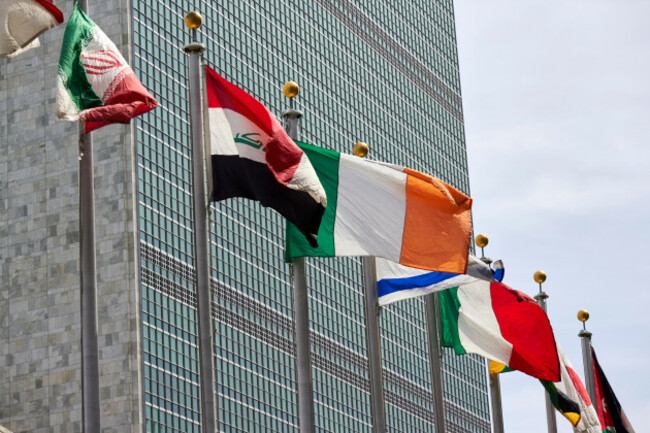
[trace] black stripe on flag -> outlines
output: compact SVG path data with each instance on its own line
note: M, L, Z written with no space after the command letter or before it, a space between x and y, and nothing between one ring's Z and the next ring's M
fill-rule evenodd
M262 205L274 209L292 223L302 232L313 247L317 247L317 234L325 208L306 192L294 190L278 182L266 164L258 162L235 155L211 155L213 181L211 201L220 201L228 198L241 197L259 201Z

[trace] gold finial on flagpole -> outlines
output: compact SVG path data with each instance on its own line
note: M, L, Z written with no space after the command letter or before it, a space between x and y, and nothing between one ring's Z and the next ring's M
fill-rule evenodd
M542 304L540 304L546 313L546 309L545 300L549 296L544 292L541 285L545 282L547 277L545 271L539 270L534 273L533 277L534 281L539 284L539 293L533 297L539 302L542 301Z
M194 11L187 13L184 19L184 24L185 22L186 27L193 31L198 29L202 24L202 17L198 12Z
M475 243L478 247L483 248L488 245L489 241L489 239L486 235L482 234L478 234L475 239Z
M354 147L353 148L353 153L355 156L363 158L367 156L369 149L368 145L364 142L358 141L360 142L355 143Z
M285 97L292 99L296 97L298 94L300 89L298 84L296 82L292 81L287 81L284 85L282 91Z
M484 234L478 234L475 238L475 245L481 248L481 256L480 260L485 263L489 265L492 263L492 260L484 255L484 247L488 245L489 241L489 237Z
M583 309L581 309L577 314L577 316L578 320L584 323L585 322L589 319L590 315L588 311Z

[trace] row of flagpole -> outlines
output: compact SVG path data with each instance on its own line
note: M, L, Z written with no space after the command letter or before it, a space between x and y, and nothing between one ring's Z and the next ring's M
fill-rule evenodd
M184 50L189 56L189 79L192 134L193 164L196 269L198 294L197 309L201 346L200 350L202 429L204 433L216 431L217 420L214 400L216 380L212 363L212 330L210 310L209 267L207 241L206 213L208 209L205 200L202 133L201 101L200 84L200 64L205 47L197 42L185 46ZM298 399L299 429L300 433L313 433L315 429L314 406L308 302L308 293L305 257L292 259L291 267L294 314L294 332L296 348L296 378ZM373 433L383 433L387 431L381 355L379 316L380 309L377 298L375 259L371 257L362 257L363 270L366 328L369 370L369 378ZM438 337L439 302L436 294L427 295L426 306L426 317L429 340L430 364L434 398L434 416L437 432L446 433L443 399L441 354ZM293 108L293 99L298 93L298 85L289 81L282 91L291 101L292 107L282 113L285 129L292 140L300 140L299 120L302 116L301 112ZM187 26L194 31L200 26L200 15L191 12L185 20ZM367 147L359 152L355 146L355 155L362 157L367 153Z
M213 338L213 322L211 314L212 292L210 286L210 269L207 218L209 208L206 202L203 132L202 92L202 58L205 46L194 41L183 48L188 58L192 153L195 261L200 364L201 422L203 433L212 433L218 431L217 382L214 369ZM80 254L81 281L83 429L86 433L100 431L99 369L98 364L96 267L95 252L92 135L80 127L79 143ZM300 257L291 262L296 354L296 376L300 433L312 433L315 429L306 265L305 257ZM363 269L370 394L373 432L383 433L387 430L381 358L379 307L376 280L376 263L374 257L363 257ZM440 302L438 292L426 296L426 317L436 432L446 433L441 363L442 355L439 338ZM285 96L291 98L291 108L283 113L286 129L290 138L297 141L300 137L299 123L302 113L293 108L293 99L298 93L297 85L292 84L284 89ZM586 385L592 401L596 401L590 338L591 334L583 328L581 332ZM494 426L494 433L503 433L503 422L499 378L494 373L490 379ZM539 270L534 277L541 291L534 297L545 313L548 295L541 290L546 275ZM556 433L555 411L547 393L546 397L548 432ZM202 21L198 13L189 13L184 20L194 37ZM79 0L79 6L85 13L88 9L87 0ZM362 157L367 153L355 151L355 155ZM477 245L482 248L487 244L487 238L482 246L477 239ZM584 322L589 316L584 314L580 320ZM483 261L489 264L490 260L484 257Z
M592 333L586 330L586 322L589 318L589 314L585 309L578 312L578 320L583 323L583 328L578 335L581 340L585 385L587 392L592 404L596 404L597 398L595 390L594 375L591 340ZM490 373L489 381L490 393L490 399L492 410L493 433L504 433L504 427L502 401L499 373ZM543 290L542 286L546 279L546 274L542 271L536 271L533 277L535 282L539 284L539 292L534 297L540 307L547 313L547 305L546 301L550 296ZM547 433L557 433L556 411L552 403L548 392L544 392L546 405ZM483 235L478 235L475 243L482 249L488 244L488 238ZM488 264L493 261L482 254L481 260Z

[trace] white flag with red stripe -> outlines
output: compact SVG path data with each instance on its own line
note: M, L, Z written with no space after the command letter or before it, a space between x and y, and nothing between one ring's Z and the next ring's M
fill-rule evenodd
M62 23L63 16L60 10L54 6L52 0L0 0L0 57L13 57L40 45L37 38L42 33Z

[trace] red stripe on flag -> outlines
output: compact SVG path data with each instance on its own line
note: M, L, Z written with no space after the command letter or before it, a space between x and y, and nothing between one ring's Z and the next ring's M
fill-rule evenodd
M210 68L206 66L206 73L208 108L221 108L233 110L244 116L254 123L267 134L271 135L273 127L270 113L259 101L235 85L229 82Z
M556 382L560 380L560 368L555 341L551 325L546 314L534 300L524 293L514 290L501 283L492 282L490 286L492 303L492 307L500 327L502 337L513 345L512 353L508 366L543 380Z
M58 8L54 6L52 0L33 0L48 11L55 19L59 24L63 22L64 18L62 13Z
M117 79L122 78L116 85L109 98L104 101L105 106L95 108L85 111L82 115L81 120L85 121L85 128L86 132L90 132L105 125L113 123L129 123L131 119L149 111L156 107L158 103L144 87L129 67L124 75L120 74Z
M582 399L585 402L586 406L591 406L592 403L589 396L587 391L582 381L576 372L571 367L564 365L579 395Z
M279 183L285 185L290 184L302 158L303 152L291 139L275 116L270 113L259 101L222 77L213 70L206 66L206 88L209 108L222 108L234 111L247 118L269 136L265 149L265 162Z
M272 118L272 131L266 147L265 159L267 164L277 180L284 185L288 185L291 181L300 164L303 152L288 136L277 119Z

